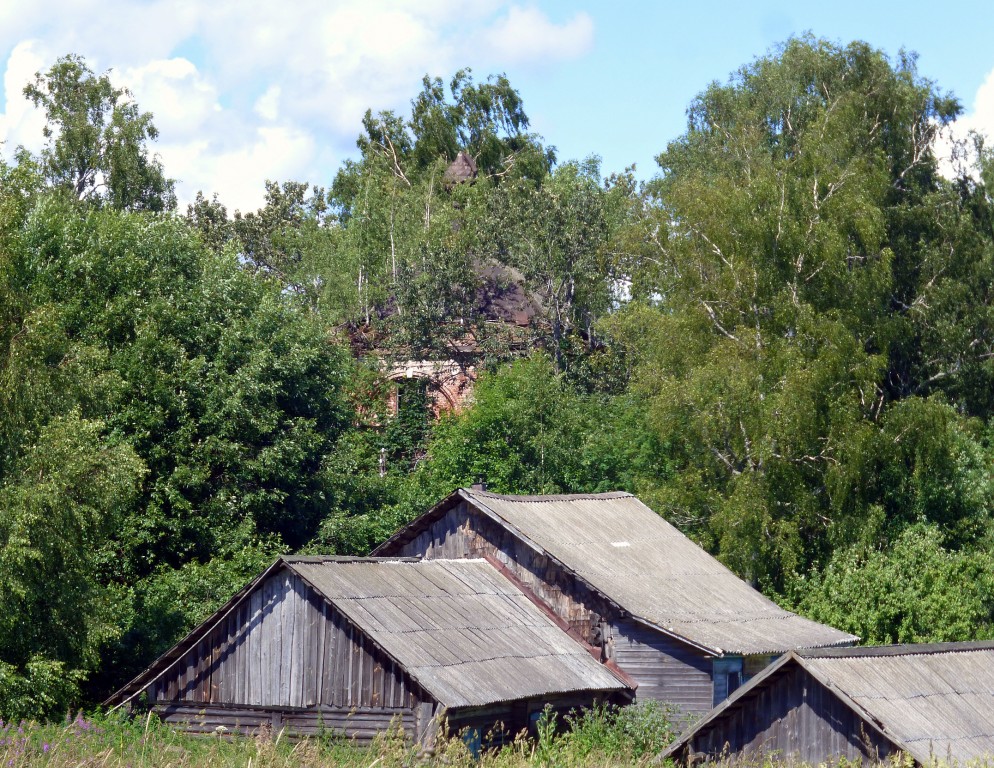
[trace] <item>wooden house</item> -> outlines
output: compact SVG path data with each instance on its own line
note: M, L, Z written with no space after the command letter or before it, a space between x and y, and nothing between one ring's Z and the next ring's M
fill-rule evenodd
M630 493L548 496L508 496L461 488L377 548L373 555L420 556L431 559L485 558L564 621L575 638L600 647L603 658L612 660L638 684L637 696L671 702L689 714L705 714L745 680L783 653L798 648L851 645L859 638L786 611L749 586Z
M530 724L547 704L560 712L598 702L630 699L624 678L597 660L499 572L483 561L433 561L282 557L229 602L105 703L110 705L153 709L162 719L194 731L251 731L264 727L305 735L328 729L363 742L396 723L423 744L430 745L443 718L454 732L468 727L483 735L500 721L511 734Z
M679 738L661 757L671 757L682 763L742 758L758 765L767 757L783 763L832 764L843 759L871 764L900 752L909 755L919 766L934 765L936 761L964 765L994 758L994 643L985 642L833 649L791 652L748 683Z

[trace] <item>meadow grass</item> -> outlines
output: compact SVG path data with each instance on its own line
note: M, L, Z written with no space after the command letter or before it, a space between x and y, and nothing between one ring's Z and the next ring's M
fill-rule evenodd
M330 735L296 741L280 733L263 732L250 737L227 734L200 736L186 734L150 715L134 719L121 714L81 713L60 723L0 723L0 768L252 768L329 768L336 765L346 768L417 768L475 766L486 768L518 768L546 766L577 768L646 764L671 737L673 730L668 711L654 704L619 709L606 707L572 714L559 721L554 717L542 717L535 738L520 734L507 745L475 756L458 735L440 742L432 753L426 754L397 731L384 733L367 747Z

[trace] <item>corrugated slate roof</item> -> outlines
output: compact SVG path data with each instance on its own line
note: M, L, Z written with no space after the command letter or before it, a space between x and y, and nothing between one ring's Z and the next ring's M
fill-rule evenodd
M798 655L799 663L823 684L844 694L872 721L876 721L888 737L922 764L934 758L964 763L977 758L994 756L994 643L958 643L920 646L848 649L847 653L820 654L809 652Z
M622 691L628 687L596 660L498 572L483 560L437 561L347 561L285 558L286 564L326 598L399 664L437 700L448 708L480 706L506 701L577 691Z
M794 663L802 667L898 749L906 752L923 765L937 760L962 764L994 755L994 642L966 642L797 651L786 655L755 677L672 743L660 757L674 756L699 733L711 727L731 709L753 706L750 698L756 689L769 685Z
M457 494L495 517L563 564L582 580L635 617L714 653L757 654L780 653L793 649L851 644L859 638L804 618L781 608L746 583L630 493L616 493L551 496L507 496L462 488Z

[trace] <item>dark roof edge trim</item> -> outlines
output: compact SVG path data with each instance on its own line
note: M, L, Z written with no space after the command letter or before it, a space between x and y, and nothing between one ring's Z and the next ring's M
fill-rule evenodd
M475 497L483 496L516 503L537 503L555 501L600 500L610 500L622 498L635 498L633 494L623 491L616 491L597 493L562 494L540 495L521 495L499 494L487 491L482 491L470 489L459 489L466 490L468 495Z

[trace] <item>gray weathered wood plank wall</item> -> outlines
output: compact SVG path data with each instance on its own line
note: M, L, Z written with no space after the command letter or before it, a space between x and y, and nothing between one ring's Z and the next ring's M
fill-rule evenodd
M687 714L700 714L711 709L713 696L712 657L640 623L619 616L616 608L550 559L522 542L511 532L462 500L407 544L385 554L404 556L422 556L429 559L477 558L490 557L504 564L516 578L533 592L588 642L594 643L593 629L603 620L614 627L614 661L638 683L637 698L659 700L674 704Z
M303 708L321 705L333 707L412 708L426 697L392 661L377 649L330 605L317 597L299 577L286 569L264 581L237 610L233 611L148 689L149 703L164 702L294 708Z
M699 715L711 710L713 695L712 670L713 660L699 653L694 649L632 619L619 619L613 624L614 646L614 658L619 667L638 681L637 698L664 701L678 706L682 715Z
M331 731L365 745L391 727L401 727L407 737L416 738L417 730L415 711L409 708L357 708L316 707L299 710L288 708L207 705L184 703L161 703L152 708L162 720L182 727L185 731L193 733L240 733L248 735L270 728L274 734L283 729L296 736L312 736Z
M711 723L693 739L690 751L717 758L725 754L740 754L744 757L775 754L781 759L817 764L824 762L827 756L868 763L885 758L894 751L893 745L864 723L854 712L803 669L796 668L752 692L748 706L737 706Z

